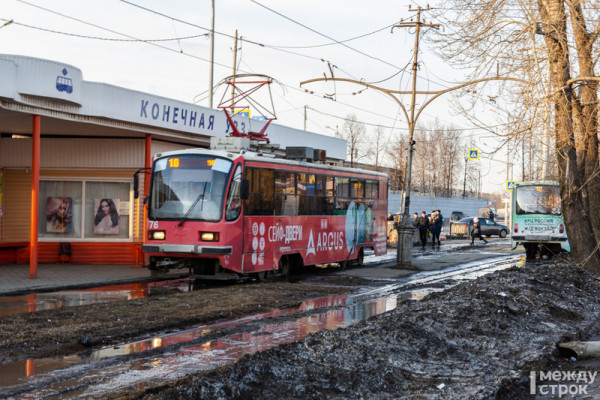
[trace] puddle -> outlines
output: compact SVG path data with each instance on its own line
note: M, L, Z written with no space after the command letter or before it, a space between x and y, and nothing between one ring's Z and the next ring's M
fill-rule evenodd
M16 296L0 297L0 317L9 315L78 306L148 297L149 295L160 294L169 291L187 292L205 287L206 283L189 279L177 279L165 281L104 286L96 288L32 294ZM466 245L460 242L446 241L440 248L422 253L419 247L414 248L414 256L420 258L435 258L440 257L440 253L450 252ZM373 252L369 250L365 253L364 265L370 265L395 260L397 249L388 249L387 255L375 256Z
M307 301L295 309L279 310L226 322L198 327L185 331L132 343L115 348L107 348L71 356L26 361L0 366L0 386L6 387L21 384L37 386L42 382L56 381L50 385L40 384L45 388L28 393L27 397L39 398L48 396L89 398L126 388L139 388L150 383L157 383L176 378L195 371L214 368L234 361L245 355L265 350L278 345L299 340L312 333L324 330L334 330L391 310L397 307L397 297L382 297L339 295ZM302 311L313 311L322 308L329 308L326 312L308 315L291 321L261 324L259 328L248 332L238 333L196 345L182 347L175 352L128 362L114 366L81 366L83 362L99 363L102 359L135 353L185 342L196 339L216 330L248 323L272 317L284 316ZM68 394L63 392L65 373L70 386L88 386L85 382L101 380L101 384L97 384L83 392L77 394L70 389ZM0 394L10 394L0 390Z
M180 279L176 280L153 282L114 285L95 288L44 293L38 293L18 296L0 297L0 317L15 314L57 309L64 307L70 307L142 298L165 291L175 291L186 292L194 289L194 281L190 279Z
M465 272L463 267L450 272L438 273L421 273L412 280L399 284L392 284L358 294L331 296L303 302L298 308L278 310L214 324L200 326L187 330L155 337L144 340L63 357L30 360L0 366L0 396L28 391L27 398L65 397L72 398L98 397L121 390L128 391L174 379L199 370L207 370L233 362L245 355L268 349L278 345L297 341L314 332L343 328L396 308L399 301L406 299L420 300L431 292L444 290L444 287L429 287L407 288L408 285L421 285L434 283ZM473 278L500 269L506 269L518 263L519 256L480 265L467 265L466 272ZM120 362L112 357L131 355L171 345L180 346L176 351L156 356L141 355L133 361ZM211 338L221 329L238 327L245 332L229 334L198 344L183 344L192 340L202 342L202 337L212 333ZM291 315L303 311L311 311L295 319L270 323L267 319ZM32 393L27 388L38 387Z

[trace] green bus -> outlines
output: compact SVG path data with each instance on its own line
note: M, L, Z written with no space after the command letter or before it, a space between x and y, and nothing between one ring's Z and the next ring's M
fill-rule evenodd
M527 259L534 259L539 250L542 256L549 256L563 250L571 252L561 208L560 188L558 183L554 181L533 181L516 183L512 193L512 227L511 231L512 249L514 249L520 244L525 247Z

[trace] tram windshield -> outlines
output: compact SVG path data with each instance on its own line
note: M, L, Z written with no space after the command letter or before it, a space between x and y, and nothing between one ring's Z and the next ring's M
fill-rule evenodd
M182 154L161 158L156 160L153 171L149 211L149 219L170 219L191 220L220 221L222 214L225 190L229 175L233 164L230 160L197 154Z
M561 207L560 190L559 186L553 185L533 185L529 186L519 186L516 190L516 215L534 214L561 215Z

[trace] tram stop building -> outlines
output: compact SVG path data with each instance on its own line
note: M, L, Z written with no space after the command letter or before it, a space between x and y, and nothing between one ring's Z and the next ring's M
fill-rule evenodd
M85 81L81 70L74 66L55 61L16 55L0 55L0 264L30 263L30 277L36 278L38 263L116 264L139 265L143 263L141 248L144 232L144 198L149 189L144 173L139 174L139 198L134 197L134 173L151 166L152 155L160 152L195 147L209 148L211 137L227 137L232 131L223 111L103 83ZM346 140L300 130L272 123L267 130L270 140L282 148L309 145L326 151L328 161L344 161L346 154ZM241 132L260 131L266 122L237 115L234 120ZM102 206L118 216L118 226L100 222Z

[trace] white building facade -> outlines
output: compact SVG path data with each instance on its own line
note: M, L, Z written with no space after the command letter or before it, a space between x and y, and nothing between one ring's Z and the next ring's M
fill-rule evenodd
M133 174L140 169L149 167L152 155L159 152L194 147L209 147L211 137L226 137L232 132L223 111L97 82L86 82L79 68L59 62L16 55L0 55L0 263L28 262L32 265L62 261L91 264L137 264L142 263L139 248L144 234L143 193L138 199L133 196ZM306 145L326 151L328 160L344 160L346 153L345 140L273 124L267 130L271 142L279 144L281 148ZM119 227L109 232L98 230L94 222L97 213L107 198L111 200L119 216ZM264 121L235 116L234 121L241 132L258 131L265 125ZM54 226L51 217L65 208L61 226ZM142 193L147 185L140 173Z

